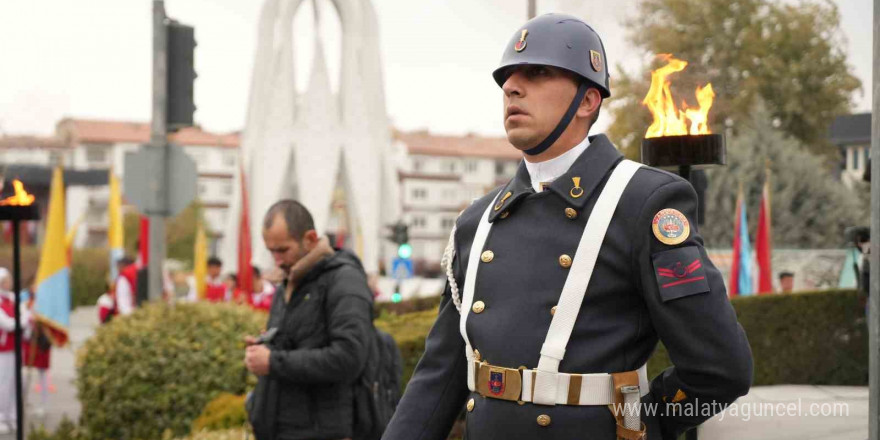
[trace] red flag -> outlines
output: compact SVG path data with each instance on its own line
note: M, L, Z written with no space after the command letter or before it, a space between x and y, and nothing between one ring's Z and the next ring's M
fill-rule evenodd
M138 258L136 262L136 267L139 269L147 267L149 264L149 217L142 215L140 219L140 228L139 243Z
M772 282L772 277L771 258L772 254L771 231L771 211L769 181L769 168L762 192L762 197L760 206L758 227L756 241L756 246L757 258L759 269L759 294L763 294L772 293L773 289Z
M741 239L740 234L741 226L741 213L743 197L742 196L742 187L740 187L736 203L735 222L731 267L728 284L728 295L732 297L739 294L739 277L741 254Z
M238 240L238 281L240 290L245 296L246 302L249 302L253 288L253 269L251 263L252 256L251 247L251 241L249 217L249 206L245 172L243 165L240 170L241 180L241 213Z

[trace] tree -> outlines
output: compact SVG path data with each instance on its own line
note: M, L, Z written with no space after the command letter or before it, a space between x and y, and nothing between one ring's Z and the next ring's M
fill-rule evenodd
M709 247L728 248L733 242L735 205L738 187L741 183L746 196L750 231L756 231L762 189L765 181L765 170L768 164L771 171L772 239L775 247L806 248L833 248L842 246L846 227L867 224L869 218L867 185L858 184L852 189L847 188L826 170L822 158L803 149L799 142L774 127L768 111L759 102L748 119L740 124L738 134L729 140L728 165L708 170L709 184L706 195L706 223L700 230Z
M191 264L193 260L195 238L197 225L204 222L204 210L200 202L194 201L175 217L166 220L166 234L167 258L181 261ZM128 255L136 255L138 251L136 244L139 238L140 230L140 213L130 211L126 213L123 220L125 233L124 246Z
M830 0L804 0L796 4L766 0L641 0L636 15L627 21L630 41L649 55L669 53L690 63L686 70L671 76L673 92L680 99L697 106L693 92L696 86L711 82L716 93L716 99L709 116L714 132L727 126L739 127L759 98L764 101L772 118L778 120L781 130L798 140L814 152L824 154L829 151L825 140L830 122L836 116L850 112L852 105L851 94L862 86L852 73L842 49L839 11ZM640 142L652 119L650 113L641 104L650 84L650 71L664 63L656 60L638 75L627 74L619 65L613 78L612 99L609 103L615 119L608 131L611 138L632 158L637 158Z

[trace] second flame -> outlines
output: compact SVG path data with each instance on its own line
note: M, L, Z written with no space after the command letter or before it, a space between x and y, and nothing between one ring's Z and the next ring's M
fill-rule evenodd
M643 102L651 111L654 120L644 137L649 138L665 136L711 134L708 124L708 113L712 105L715 95L711 84L696 89L696 96L699 108L689 108L686 102L682 102L682 110L677 108L673 99L668 78L672 74L684 70L687 65L686 61L676 59L670 54L663 54L658 56L667 61L666 65L652 72L652 80L650 88Z

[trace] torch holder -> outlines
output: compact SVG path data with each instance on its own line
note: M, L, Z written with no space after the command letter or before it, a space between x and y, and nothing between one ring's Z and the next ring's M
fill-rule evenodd
M13 286L15 297L14 315L15 321L14 339L15 349L15 381L17 418L16 423L16 439L22 440L24 433L24 390L22 384L22 326L20 314L21 306L21 266L20 257L21 249L19 231L21 222L29 220L39 220L39 206L35 203L28 205L0 205L0 221L11 221L13 234Z
M726 148L723 135L719 134L700 135L667 136L643 139L641 150L642 162L650 166L662 168L678 167L682 177L689 178L681 172L695 168L706 168L713 165L726 165Z
M0 221L16 221L39 220L39 207L35 202L30 205L23 206L13 205L0 205Z
M717 165L726 165L726 148L723 134L698 135L667 136L643 139L641 151L642 162L647 165L659 168L677 168L678 174L691 183L698 195L697 224L703 224L705 217L705 191L708 186L708 180L702 169Z

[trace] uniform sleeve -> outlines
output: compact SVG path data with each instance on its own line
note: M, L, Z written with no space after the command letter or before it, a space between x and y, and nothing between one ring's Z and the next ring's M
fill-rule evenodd
M375 333L372 326L372 305L370 301L371 296L365 281L361 275L352 270L339 273L334 281L328 288L328 308L327 327L330 341L325 347L317 348L286 350L272 349L270 356L270 376L292 382L305 383L332 383L353 382L359 377L368 357L369 345Z
M459 313L451 299L450 287L447 283L439 315L426 340L425 352L418 364L392 419L381 440L445 440L448 436L455 420L462 409L468 394L466 363L463 340L459 332Z
M8 332L14 331L15 326L15 322L14 317L7 314L4 310L0 309L0 330Z
M747 393L752 382L752 355L746 336L729 301L722 277L707 256L696 222L697 196L690 184L681 179L657 188L646 201L635 225L634 263L653 326L668 352L673 365L651 381L652 402L657 403L663 439L676 439L683 432L703 422L739 397ZM684 215L691 231L681 244L665 244L658 239L652 227L654 216L667 208L673 216ZM689 403L695 410L682 411Z
M133 296L132 287L127 279L123 277L118 278L116 288L116 301L117 309L120 315L130 315L133 311Z

